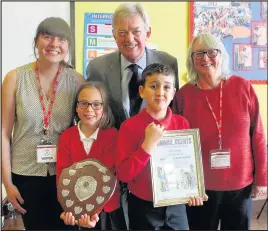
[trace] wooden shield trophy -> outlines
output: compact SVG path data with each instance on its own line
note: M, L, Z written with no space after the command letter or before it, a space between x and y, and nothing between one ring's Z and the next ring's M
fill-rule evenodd
M101 211L106 203L112 196L116 187L117 179L115 175L104 165L97 159L86 159L76 163L69 167L64 169L61 174L59 180L57 188L57 193L59 201L62 207L65 212L71 212L77 221L83 214L93 215L97 212Z

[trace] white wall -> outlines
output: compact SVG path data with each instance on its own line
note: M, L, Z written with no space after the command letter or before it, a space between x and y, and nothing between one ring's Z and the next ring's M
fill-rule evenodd
M70 26L70 2L2 2L2 81L7 73L11 70L17 67L25 64L34 60L35 60L33 52L33 41L37 27L41 21L48 17L60 17L66 20L66 21Z

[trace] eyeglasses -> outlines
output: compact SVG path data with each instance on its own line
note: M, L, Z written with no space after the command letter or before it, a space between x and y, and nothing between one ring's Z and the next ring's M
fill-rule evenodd
M206 51L201 51L193 52L191 55L192 58L198 60L199 60L203 58L206 53L208 57L211 58L215 58L218 54L221 51L218 49L211 49Z
M90 105L92 109L95 110L100 110L102 107L103 103L101 102L96 102L90 103L86 101L77 101L77 103L78 107L82 109L87 109Z

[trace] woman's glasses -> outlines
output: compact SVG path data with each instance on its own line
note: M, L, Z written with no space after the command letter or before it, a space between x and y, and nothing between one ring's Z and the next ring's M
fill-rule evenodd
M201 51L193 52L191 55L192 58L196 60L199 60L203 58L205 54L210 58L215 58L218 54L221 51L218 49L212 49L205 51Z
M82 109L87 109L90 105L92 109L95 110L100 110L102 107L103 103L101 102L96 102L90 103L86 101L77 101L77 103L78 107Z

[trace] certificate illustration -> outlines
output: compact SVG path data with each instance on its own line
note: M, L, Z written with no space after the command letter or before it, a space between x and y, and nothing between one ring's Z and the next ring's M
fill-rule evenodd
M200 144L199 129L189 129L185 130L167 131L163 137L161 138L153 152L151 158L151 167L152 183L154 207L158 207L179 204L188 203L190 197L197 196L203 198L205 193L203 171L201 149Z

